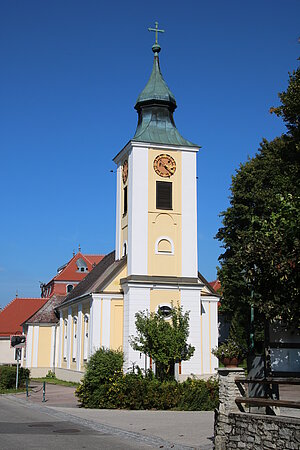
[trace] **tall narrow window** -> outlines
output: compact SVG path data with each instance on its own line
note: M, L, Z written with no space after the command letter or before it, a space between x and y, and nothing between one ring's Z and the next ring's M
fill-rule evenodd
M127 213L128 202L127 197L127 186L125 186L124 189L124 208L123 215L126 215Z
M172 208L172 183L170 182L160 181L156 181L156 208L158 209L171 210Z
M67 360L67 342L68 334L67 336L68 330L68 321L66 318L64 321L64 333L63 350L63 356L64 360Z
M87 314L85 314L84 319L84 342L83 357L84 361L87 361L88 357L88 351L89 333L89 315Z
M76 316L74 316L73 321L73 334L72 357L74 363L76 361L77 349L77 323L78 321Z

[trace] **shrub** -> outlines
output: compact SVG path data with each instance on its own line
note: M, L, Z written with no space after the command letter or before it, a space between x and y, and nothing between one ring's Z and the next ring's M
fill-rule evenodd
M193 410L204 411L211 410L215 409L218 405L219 398L218 397L218 383L215 379L211 378L207 381L198 379L193 379L189 378L184 382L182 384L182 395L179 404L179 409L186 410Z
M122 375L122 370L124 359L123 351L109 350L111 349L99 348L91 357L86 367L86 372L82 381L76 390L76 394L82 406L104 408L103 397L106 397L107 386L113 379Z
M50 369L46 375L46 378L49 379L56 379L56 374L52 371Z
M0 390L8 389L12 389L15 388L16 382L16 370L17 370L16 366L8 366L2 365L4 366L0 366ZM19 366L19 384L18 382L19 387L24 387L25 385L26 379L29 379L30 375L30 373L29 369L21 368Z
M153 409L166 410L170 409L193 410L212 410L218 405L218 384L214 379L204 380L189 379L183 383L172 380L161 381L155 377L152 371L147 371L144 375L140 367L135 367L131 373L123 374L122 369L124 359L122 352L100 348L91 358L87 365L86 373L82 381L76 390L76 394L82 406L91 408L128 409L140 410L145 409Z

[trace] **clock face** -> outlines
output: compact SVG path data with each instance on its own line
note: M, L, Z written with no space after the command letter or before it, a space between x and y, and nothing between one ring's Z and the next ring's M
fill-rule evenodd
M123 183L125 184L127 180L128 176L128 162L126 159L123 165L122 171L122 175Z
M153 166L154 169L157 174L162 177L170 177L175 173L176 169L176 162L170 155L164 154L157 156L154 161Z

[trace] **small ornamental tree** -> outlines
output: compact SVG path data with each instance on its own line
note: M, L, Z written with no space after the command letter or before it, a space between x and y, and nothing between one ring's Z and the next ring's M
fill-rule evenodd
M182 307L172 306L168 320L160 309L155 313L146 311L136 313L136 324L137 336L130 336L130 343L133 349L145 354L153 359L156 365L158 378L162 380L173 376L172 371L175 363L181 361L190 359L194 353L195 348L186 342L189 335L189 312L183 312Z

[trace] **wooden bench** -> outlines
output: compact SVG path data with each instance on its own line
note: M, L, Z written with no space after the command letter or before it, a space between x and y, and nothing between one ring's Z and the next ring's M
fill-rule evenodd
M279 407L294 408L299 409L300 407L300 402L296 401L277 400L268 398L241 397L237 397L234 401L238 404L247 404L255 406L260 406L264 407L271 406Z

